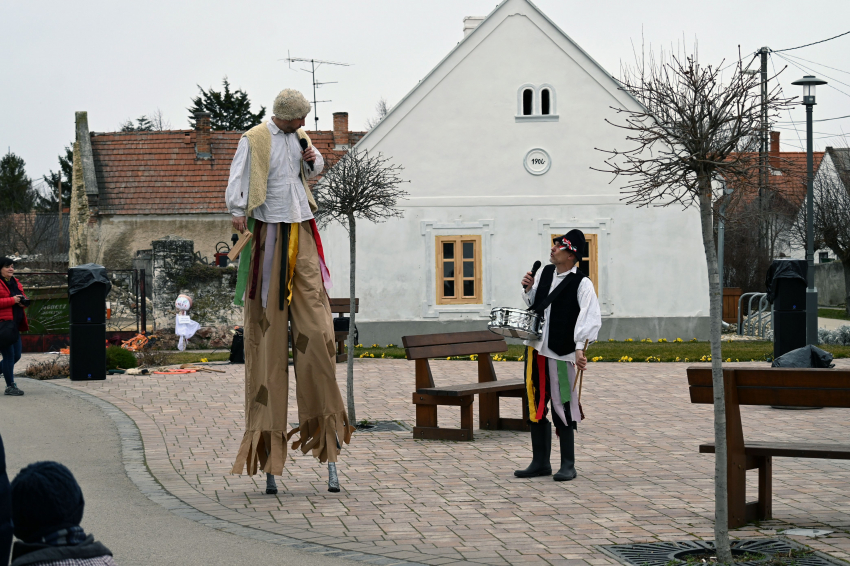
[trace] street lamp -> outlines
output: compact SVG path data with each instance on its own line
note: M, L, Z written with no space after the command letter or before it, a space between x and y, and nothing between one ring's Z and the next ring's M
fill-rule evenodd
M814 282L813 215L813 142L812 111L815 104L815 94L816 86L827 84L824 80L811 76L805 76L791 84L803 86L803 103L806 107L807 133L807 241L806 259L808 264L808 285L806 297L806 325L807 345L817 345L818 315L818 297Z

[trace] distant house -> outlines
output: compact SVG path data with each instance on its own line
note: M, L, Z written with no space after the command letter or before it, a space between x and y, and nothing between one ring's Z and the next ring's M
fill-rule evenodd
M209 113L197 113L195 130L97 133L89 131L86 112L77 112L69 261L71 266L94 261L111 268L130 268L136 252L150 248L151 242L169 235L194 240L194 251L212 263L218 242L230 243L232 230L224 199L230 164L243 131L211 131ZM345 153L365 132L348 132L348 115L344 112L334 113L334 131L307 132L319 151L331 161Z
M691 209L626 206L622 201L621 182L590 168L603 166L604 155L594 148L620 149L629 145L622 130L605 123L616 116L612 107L634 110L641 108L593 58L528 0L504 0L485 18L465 18L462 40L358 143L357 149L380 152L402 167L409 198L399 203L405 217L378 224L358 223L358 326L362 343L397 343L407 334L485 329L492 307L522 307L520 280L536 259L547 263L553 236L577 227L586 233L589 245L583 252L583 267L597 289L603 313L602 338L708 338L709 293L698 211ZM348 237L343 227L331 226L323 243L334 280L334 296L348 296Z

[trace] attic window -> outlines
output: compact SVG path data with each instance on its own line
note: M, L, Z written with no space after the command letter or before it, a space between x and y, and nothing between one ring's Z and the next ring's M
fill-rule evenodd
M533 90L529 88L522 91L522 113L524 116L528 116L532 115L533 111Z
M517 112L515 118L515 122L556 122L560 120L557 114L557 98L553 85L544 83L536 85L529 82L520 86L517 91Z

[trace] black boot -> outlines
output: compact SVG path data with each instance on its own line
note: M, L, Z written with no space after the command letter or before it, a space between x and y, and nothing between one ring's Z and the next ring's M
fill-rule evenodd
M533 457L531 464L525 470L517 470L513 473L516 477L525 478L551 475L552 471L550 463L551 441L551 424L548 420L544 420L537 423L530 423Z
M577 473L574 466L575 462L574 445L574 429L570 426L559 429L560 451L561 462L559 471L553 477L554 481L568 481L577 477Z

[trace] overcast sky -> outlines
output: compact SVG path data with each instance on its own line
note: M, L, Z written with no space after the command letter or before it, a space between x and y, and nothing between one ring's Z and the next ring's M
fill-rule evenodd
M332 112L348 111L351 130L363 129L380 97L394 105L461 40L463 16L488 14L496 5L495 0L264 0L222 1L148 0L141 2L79 0L23 1L1 0L0 5L0 147L24 157L29 175L37 180L50 169L58 169L57 156L74 138L74 111L87 110L92 131L115 131L124 120L160 110L174 129L188 129L186 108L201 86L220 89L223 76L248 93L256 111L262 105L269 109L276 93L286 86L311 91L310 73L290 69L283 59L290 55L343 62L350 67L321 66L317 75L321 82L338 81L320 88L318 99L333 101L319 105L319 129L332 129ZM797 0L776 0L772 2L668 0L536 0L536 5L607 70L616 75L622 61L633 61L632 48L643 40L659 48L699 40L699 58L706 64L736 57L739 45L746 61L763 44L777 50L821 40L850 30L850 0L822 0L808 5ZM784 53L830 67L810 66L846 94L827 87L819 87L815 119L850 115L850 39L849 35L823 44ZM841 144L832 135L850 132L850 119L815 123L816 148ZM799 139L791 124L780 124L784 151L793 151L805 144L805 123L799 125ZM789 84L807 73L790 66L779 78L787 93L797 95L799 88ZM805 110L796 107L781 120L805 120ZM778 71L787 64L776 54L770 58Z

